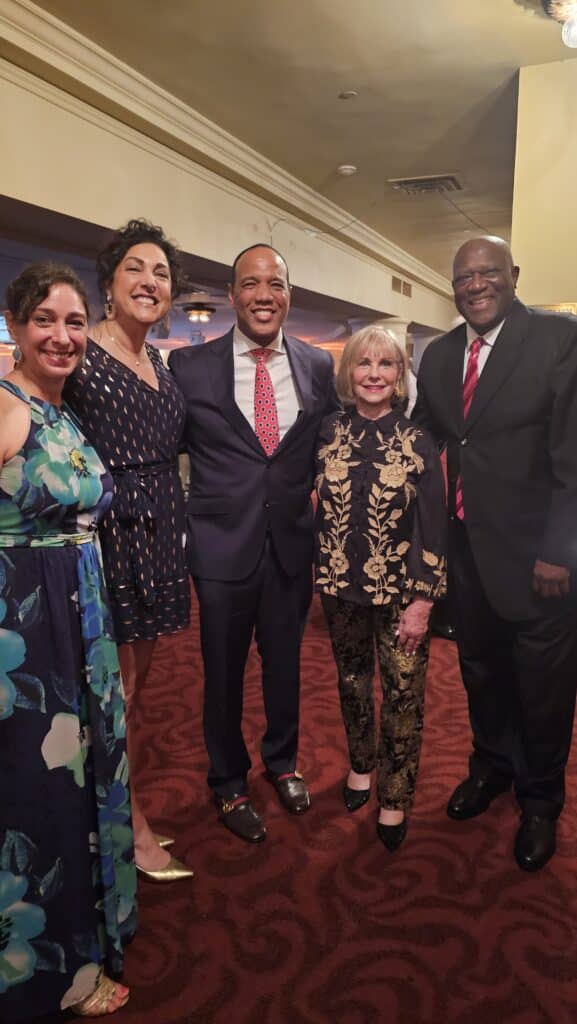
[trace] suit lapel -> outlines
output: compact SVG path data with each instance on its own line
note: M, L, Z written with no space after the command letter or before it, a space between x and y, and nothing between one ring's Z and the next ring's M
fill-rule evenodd
M226 335L212 342L207 343L208 365L208 372L215 403L229 422L236 433L261 455L265 454L255 433L250 424L241 411L234 398L234 366L233 331Z
M466 328L463 323L453 334L449 339L450 345L445 368L445 379L442 383L446 390L446 399L449 411L449 417L459 433L463 430L463 402L462 398L463 388L463 372L466 342Z
M285 336L284 341L286 348L291 369L304 412L308 414L312 413L312 362L305 350L300 346L296 344L294 339Z
M466 423L467 430L475 423L489 402L513 371L518 361L520 348L523 342L528 324L528 312L520 302L516 301L497 338L477 384Z
M306 425L313 408L312 383L312 361L307 357L307 353L292 338L285 336L283 338L295 384L302 408L300 413L280 442L273 456L280 452L297 437Z
M255 451L266 458L264 451L254 431L236 403L234 396L234 363L233 330L226 335L207 344L208 364L208 372L215 403L238 435L244 439ZM273 458L300 433L307 423L313 408L312 381L312 362L305 351L293 339L284 336L284 343L302 407L302 411L285 435L274 453Z

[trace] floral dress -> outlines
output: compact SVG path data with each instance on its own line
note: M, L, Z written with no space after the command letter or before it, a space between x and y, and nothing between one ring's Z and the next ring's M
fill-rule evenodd
M95 534L96 524L112 500L111 478L66 409L25 395L14 384L3 380L0 385L30 406L30 432L21 450L0 468L0 1021L33 1021L78 1002L94 989L101 966L114 977L123 969L123 945L135 932L136 889L125 739L123 692Z

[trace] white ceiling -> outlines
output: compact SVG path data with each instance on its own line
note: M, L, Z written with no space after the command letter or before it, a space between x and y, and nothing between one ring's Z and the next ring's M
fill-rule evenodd
M514 162L517 73L521 66L573 58L574 52L563 47L558 24L535 12L540 0L209 0L98 0L98 4L70 0L39 0L38 6L62 20L341 207L344 224L356 217L437 271L449 277L452 253L469 234L481 231L509 236ZM464 189L450 194L409 197L392 190L386 179L444 173L456 174ZM357 164L358 175L340 178L335 169L341 163ZM342 101L337 95L348 88L358 91L358 98Z

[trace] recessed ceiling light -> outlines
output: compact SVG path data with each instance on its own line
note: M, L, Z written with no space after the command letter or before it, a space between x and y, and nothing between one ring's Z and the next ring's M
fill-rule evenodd
M351 176L357 173L357 166L350 164L343 164L336 167L336 172L341 176Z
M355 90L342 90L338 95L339 100L348 100L356 98L358 96L358 92Z

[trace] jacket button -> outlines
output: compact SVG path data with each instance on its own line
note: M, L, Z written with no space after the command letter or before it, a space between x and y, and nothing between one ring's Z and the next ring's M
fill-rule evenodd
M468 443L468 438L466 437L461 440L461 446L466 446Z
M270 509L270 507L271 507L269 502L264 502L264 508L266 509Z

